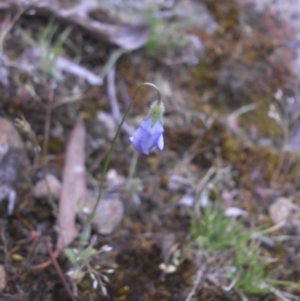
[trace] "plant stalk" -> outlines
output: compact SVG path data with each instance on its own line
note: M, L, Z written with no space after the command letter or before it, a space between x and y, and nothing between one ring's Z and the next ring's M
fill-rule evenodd
M97 208L100 202L101 198L103 194L105 178L112 153L114 147L117 139L119 135L123 124L132 106L135 101L138 94L138 93L142 87L150 87L156 90L158 100L157 100L160 105L161 101L161 95L159 90L154 84L146 82L137 87L137 88L132 99L132 100L126 110L121 121L121 122L118 127L110 148L107 155L104 165L103 171L102 171L98 194L97 199L92 211L88 217L86 221L85 228L88 232L91 227L91 224L95 216ZM83 231L83 234L87 232Z

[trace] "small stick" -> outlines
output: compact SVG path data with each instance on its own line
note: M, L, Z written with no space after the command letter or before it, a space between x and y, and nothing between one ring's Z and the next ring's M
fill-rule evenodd
M18 4L18 6L19 10L11 21L8 25L3 31L0 35L0 54L3 54L3 50L4 44L5 39L9 32L13 27L27 8L26 6L24 9L22 9L20 8L20 4Z
M114 64L108 72L107 77L107 89L109 101L110 102L111 110L113 118L117 124L119 124L122 118L119 107L116 93L115 80L115 67ZM133 127L125 121L124 122L122 126L122 130L129 136L132 136L134 132L134 127Z
M7 241L5 236L5 232L4 228L1 228L1 238L3 245L4 260L5 264L6 265L11 263L10 252L8 250L7 245Z
M49 255L52 263L63 285L68 295L72 301L76 301L75 297L74 297L72 292L67 282L57 261L51 248L51 245L50 240L48 237L46 240L46 244Z
M49 266L50 264L51 266L52 261L50 260L47 261L42 263L31 267L32 270L40 270L45 268ZM55 251L56 252L52 253L54 258L56 259L58 256L60 252L59 250L55 250Z
M190 301L196 292L197 288L199 285L202 279L205 268L205 266L201 268L200 267L197 273L195 281L192 289L185 300L186 301Z
M131 162L128 176L128 182L130 186L132 181L135 171L136 171L136 168L139 156L138 152L134 152Z
M42 159L45 167L47 164L47 158L48 146L50 130L51 120L52 109L53 101L53 92L50 92L50 96L48 100L49 100L46 106L46 118L44 128L44 137L42 151Z

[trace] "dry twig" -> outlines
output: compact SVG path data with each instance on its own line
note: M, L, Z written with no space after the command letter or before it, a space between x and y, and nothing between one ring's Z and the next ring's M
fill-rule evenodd
M75 297L74 297L72 292L63 274L59 265L56 260L56 258L52 250L50 241L49 237L47 238L46 239L46 244L49 255L52 263L63 285L68 295L72 301L76 301Z
M190 301L196 292L198 288L203 277L204 272L206 268L206 266L204 266L200 268L199 269L197 273L195 281L192 289L185 300L186 301Z
M107 87L109 99L113 117L117 125L121 122L121 115L116 94L115 81L115 68L116 67L112 66L108 73L107 80ZM134 131L133 127L129 125L125 120L121 128L130 136L131 136L133 135Z

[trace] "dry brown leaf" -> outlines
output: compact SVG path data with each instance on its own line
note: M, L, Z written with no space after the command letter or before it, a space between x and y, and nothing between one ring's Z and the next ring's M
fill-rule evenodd
M75 238L77 234L77 228L76 230L75 220L78 203L84 200L86 191L85 170L85 129L83 120L79 117L74 128L67 148L62 180L62 188L59 203L57 224L59 231L59 235L57 243L57 249L61 250L68 246Z
M0 293L6 286L6 274L4 269L2 265L0 265Z
M144 23L117 25L106 24L92 19L89 14L92 10L96 9L99 5L98 1L82 1L74 5L67 8L63 8L58 1L38 0L40 1L32 0L23 1L21 0L7 0L0 4L0 9L12 9L16 7L22 7L22 5L27 5L35 14L51 16L73 25L77 25L96 37L130 51L138 49L144 46L148 41L150 33L150 28L148 24Z
M6 294L0 294L0 300L3 301L28 301L28 299L26 295L24 294L16 294L12 295Z

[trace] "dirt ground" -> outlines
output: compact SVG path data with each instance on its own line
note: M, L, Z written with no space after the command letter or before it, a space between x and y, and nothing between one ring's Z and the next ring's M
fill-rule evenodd
M265 300L300 300L300 159L299 120L300 112L299 83L299 40L297 29L298 8L290 1L277 1L274 5L268 1L227 0L129 1L38 1L4 0L0 3L0 163L0 235L0 300L58 301L69 300L87 301L98 300L140 301L154 300L185 301L208 300ZM138 86L145 82L154 83L160 91L165 108L164 121L164 152L153 151L148 157L136 152L128 140L145 117L156 96L154 89L142 87L116 140L103 184L104 191L86 242L82 242L85 225L96 201L107 157L118 126ZM239 264L242 245L257 254ZM222 247L215 245L229 233L235 233ZM11 213L7 206L11 205L16 192L16 203ZM232 232L232 223L238 227L238 232ZM208 208L214 209L205 221Z

